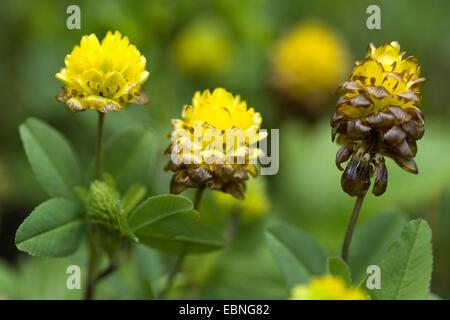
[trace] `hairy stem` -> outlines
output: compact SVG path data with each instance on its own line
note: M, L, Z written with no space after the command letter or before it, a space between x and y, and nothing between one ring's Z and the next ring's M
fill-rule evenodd
M356 200L350 220L347 229L344 241L342 248L342 259L348 264L349 249L354 229L361 209L364 197L365 196L361 196L356 199Z
M104 122L104 118L105 114L99 111L98 124L97 146L96 161L96 178L97 180L101 180L103 175L103 140Z
M94 276L97 265L99 253L94 240L96 230L93 226L88 233L88 268L86 284L86 289L84 297L85 300L91 300L94 294L95 284L97 282L97 278ZM96 158L95 168L96 176L96 180L101 180L103 176L103 142L104 120L104 113L98 112L98 126Z
M95 249L93 238L93 233L95 232L94 228L90 228L90 229L87 235L88 257L88 268L86 282L86 289L84 295L84 300L90 300L93 298L94 290L94 275L97 263L97 259L98 255Z

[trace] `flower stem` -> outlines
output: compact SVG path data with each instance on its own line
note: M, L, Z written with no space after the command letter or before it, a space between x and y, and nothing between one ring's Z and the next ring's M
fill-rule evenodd
M86 283L86 288L84 296L84 300L89 300L93 299L95 291L96 285L111 274L115 272L118 267L118 263L114 256L108 253L109 262L108 266L104 269L102 271L98 271L103 249L98 240L103 238L103 236L101 233L99 235L100 230L94 226L91 226L89 232L87 236L88 256L88 269Z
M88 279L87 286L84 299L87 300L92 300L95 290L96 284L111 274L117 269L117 265L111 262L105 269L96 276L94 278L93 272L93 268L89 267Z
M88 268L86 282L86 289L84 295L84 300L90 300L93 298L94 290L94 275L97 263L98 252L94 252L96 249L94 244L93 235L94 231L95 231L93 227L91 227L87 235L87 239L88 261Z
M98 123L98 129L97 144L96 165L96 178L97 180L101 180L103 175L103 140L104 122L104 118L105 114L101 112L99 112Z
M86 284L86 289L84 297L85 300L90 300L93 298L95 286L96 282L101 279L98 279L94 276L98 261L99 252L97 252L98 249L94 240L96 230L92 227L89 231L88 236L88 268ZM103 142L104 120L104 113L98 111L98 132L97 139L96 162L96 179L101 181L103 174Z
M349 249L354 229L361 209L364 197L365 196L359 196L356 200L350 220L347 229L342 249L342 258L347 264L348 262Z
M203 192L205 188L204 186L198 188L195 196L194 205L194 209L197 210L199 209L200 202L203 194Z

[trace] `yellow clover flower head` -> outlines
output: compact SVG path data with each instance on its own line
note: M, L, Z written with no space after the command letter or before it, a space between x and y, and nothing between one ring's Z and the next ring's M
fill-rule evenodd
M331 30L320 22L316 21L310 21L298 25L283 38L278 43L271 55L272 71L271 84L284 103L301 111L305 116L314 117L322 114L334 92L338 83L344 79L345 73L349 65L349 53L342 40Z
M291 300L367 300L366 295L361 289L348 287L345 283L343 279L331 275L327 275L319 278L315 278L307 285L303 284L295 286L292 290L291 295Z
M252 108L247 108L247 103L241 99L239 95L234 95L222 88L217 88L212 93L208 90L196 92L192 100L192 104L184 107L182 114L182 119L171 119L174 130L171 135L172 141L165 153L171 153L171 159L164 169L175 172L171 182L171 192L177 194L190 187L195 188L207 187L214 190L219 190L231 194L240 200L244 198L245 181L248 180L248 173L254 176L258 175L256 165L258 157L262 156L262 152L257 146L257 142L267 135L258 133L262 120L261 115Z
M177 65L185 72L191 74L206 75L223 71L229 63L234 51L234 46L225 29L219 24L213 20L209 19L200 19L189 25L177 35L172 46L172 55Z
M57 96L57 100L66 104L68 110L74 112L83 111L87 109L94 109L104 113L111 111L120 111L130 103L145 104L149 101L141 85L149 77L149 72L145 70L146 66L146 59L135 46L130 44L128 37L122 36L120 32L107 32L106 37L100 42L95 34L83 36L79 45L75 46L73 50L65 59L65 67L56 74L56 78L64 83L62 90Z
M243 222L251 222L261 217L267 213L271 206L270 201L266 193L266 188L265 179L261 177L258 179L249 179L247 185L245 192L245 201L240 201L228 194L224 193L215 193L214 196L216 203L228 213L238 213L240 216Z
M421 70L417 60L414 56L405 57L405 52L400 52L400 44L395 41L390 43L385 43L377 48L370 43L365 59L357 63L350 76L350 81L342 83L338 88L345 93L337 102L336 110L331 119L333 141L338 134L338 143L343 145L336 155L336 165L342 170L341 164L351 158L342 176L341 183L344 191L353 196L364 196L370 185L370 177L375 175L375 183L372 191L376 196L383 194L387 188L388 174L385 164L384 156L390 157L401 167L410 173L419 173L414 159L417 152L417 146L416 141L423 137L424 131L424 118L420 109L422 105L422 98L420 94L420 87L426 81L421 76Z

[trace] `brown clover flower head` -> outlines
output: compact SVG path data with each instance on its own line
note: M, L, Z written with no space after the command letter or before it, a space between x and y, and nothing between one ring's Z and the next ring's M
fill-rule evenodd
M172 141L166 151L172 157L164 169L174 172L170 188L171 193L178 194L189 188L208 188L228 193L239 199L244 199L245 181L249 178L248 174L257 175L256 159L262 155L262 151L257 146L257 142L266 137L266 133L258 133L262 120L261 115L252 108L247 108L247 103L241 99L239 95L234 95L222 88L217 88L212 92L206 90L202 92L196 92L192 100L192 104L184 107L182 114L182 119L172 119L173 131L171 135Z
M424 118L420 109L422 105L422 98L419 91L425 79L420 77L421 71L418 61L414 56L405 57L405 52L400 52L400 45L396 41L389 43L385 43L377 48L370 43L365 60L357 62L350 76L350 81L342 83L338 89L344 93L337 102L336 109L331 119L332 133L332 141L337 137L337 142L342 146L336 155L336 164L339 169L344 171L341 181L343 190L353 196L364 196L370 186L370 177L375 178L372 192L378 196L384 193L387 186L388 174L385 162L385 156L392 158L399 166L409 172L418 174L418 170L414 158L417 152L417 146L416 141L423 137L424 131ZM349 159L346 169L342 168L341 164Z

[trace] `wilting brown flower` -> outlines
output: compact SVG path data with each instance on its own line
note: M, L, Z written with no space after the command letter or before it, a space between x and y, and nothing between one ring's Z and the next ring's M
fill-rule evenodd
M384 157L389 156L401 167L410 173L419 173L414 159L417 152L417 146L416 141L423 137L424 131L424 119L421 111L422 99L419 90L425 79L420 76L421 71L417 58L410 56L405 59L405 52L400 53L400 46L397 41L383 44L377 48L370 44L365 59L357 63L350 76L350 81L342 83L338 89L345 93L337 102L336 110L331 119L332 133L332 141L337 136L337 142L342 145L336 156L336 164L339 169L344 171L341 182L343 190L353 196L364 196L370 185L370 177L375 176L375 182L372 192L377 196L383 194L387 188L388 174ZM341 164L349 159L346 169L342 168Z

